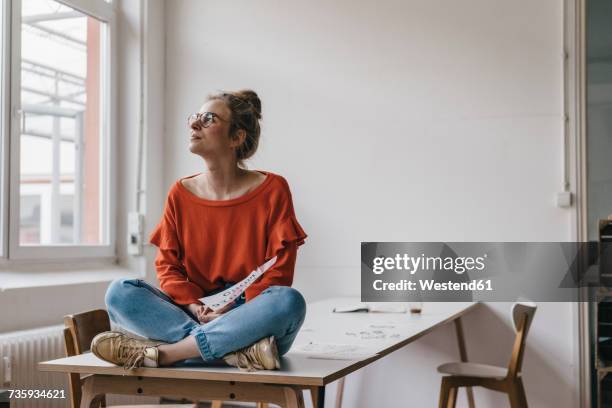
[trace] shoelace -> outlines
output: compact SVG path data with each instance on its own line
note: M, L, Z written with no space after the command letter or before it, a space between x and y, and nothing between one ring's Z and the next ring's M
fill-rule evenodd
M264 369L263 365L260 363L256 353L255 347L250 347L236 352L237 359L237 363L240 369L243 369L247 371L251 371L260 370Z
M144 362L145 354L145 350L147 346L141 345L136 345L129 342L127 342L120 345L116 350L116 361L124 361L123 368L126 370L130 370L142 366Z

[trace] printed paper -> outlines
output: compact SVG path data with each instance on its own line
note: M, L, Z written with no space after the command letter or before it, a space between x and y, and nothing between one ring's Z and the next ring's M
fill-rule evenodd
M228 304L232 302L236 299L253 283L275 263L277 259L276 256L271 259L251 272L246 278L227 289L216 294L199 299L202 303L210 308L214 311L220 310Z

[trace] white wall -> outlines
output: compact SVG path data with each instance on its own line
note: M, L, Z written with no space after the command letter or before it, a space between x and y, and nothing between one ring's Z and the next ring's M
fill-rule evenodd
M562 182L561 84L562 4L553 0L468 0L460 2L436 0L362 2L348 1L231 1L174 0L166 2L166 80L163 191L179 177L203 170L202 163L187 151L186 115L198 109L207 93L219 89L254 88L263 100L263 137L260 150L250 166L283 174L291 184L297 213L309 237L298 258L296 285L310 300L335 295L359 295L359 241L562 241L575 239L572 224L573 211L555 208L554 197ZM399 406L435 406L440 385L435 365L457 357L453 328L449 326L386 358L347 380L347 407ZM577 407L576 345L577 333L573 304L542 303L530 334L524 367L528 398L532 407ZM468 350L472 359L506 365L512 336L508 315L509 303L490 304L466 319ZM499 395L480 390L476 399L485 406L503 406Z

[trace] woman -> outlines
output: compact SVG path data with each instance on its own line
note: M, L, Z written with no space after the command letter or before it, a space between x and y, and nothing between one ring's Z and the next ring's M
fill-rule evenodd
M243 91L211 95L198 113L189 116L190 151L203 158L208 171L178 180L169 191L162 220L151 235L151 242L159 248L155 263L161 291L138 279L119 279L110 284L105 299L110 319L120 327L154 341L145 341L117 332L104 332L95 337L90 348L101 359L129 368L144 366L168 366L184 360L200 358L207 362L223 359L228 364L249 370L279 368L279 357L288 351L304 320L306 303L300 293L291 287L298 246L302 244L306 236L295 216L289 187L285 179L272 173L246 170L242 162L256 152L260 135L261 103L255 91ZM276 256L276 262L235 301L216 312L201 304L199 299L224 289L241 280L258 267Z

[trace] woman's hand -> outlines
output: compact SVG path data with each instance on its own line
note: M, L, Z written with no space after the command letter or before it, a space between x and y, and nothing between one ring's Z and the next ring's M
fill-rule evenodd
M230 310L231 310L234 304L233 302L220 309L215 312L207 306L200 304L191 304L187 307L191 312L197 318L200 323L204 324L209 322L220 316Z
M204 305L203 305L199 303L192 303L194 304L189 304L187 307L190 312L197 318L200 313L200 310L204 308Z

